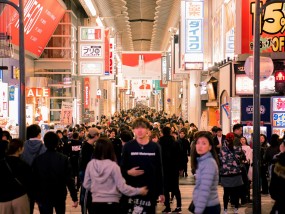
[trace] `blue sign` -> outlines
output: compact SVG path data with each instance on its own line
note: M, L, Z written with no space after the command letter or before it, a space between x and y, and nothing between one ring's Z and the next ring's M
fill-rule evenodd
M241 98L241 121L253 121L253 98ZM271 100L270 98L261 98L260 101L260 120L264 122L270 122L270 118L271 106L270 104Z
M9 101L14 101L15 99L15 86L10 86L9 89Z

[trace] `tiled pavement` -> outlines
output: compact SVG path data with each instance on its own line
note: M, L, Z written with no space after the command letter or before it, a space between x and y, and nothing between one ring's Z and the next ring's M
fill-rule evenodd
M194 180L193 176L189 176L189 177L180 179L180 188L182 199L182 214L189 214L189 212L187 209L192 199L192 194L194 186ZM273 200L271 199L269 195L266 195L261 197L262 207L262 214L269 214L271 210L273 204ZM71 199L68 195L68 198L66 204L66 214L80 214L81 212L80 206L76 207L78 208L73 208ZM239 208L239 214L253 214L252 207L253 206L248 204L247 206ZM223 202L222 196L223 198L223 189L220 185L218 188L219 197L221 204L222 208L223 206L222 202ZM157 209L157 214L162 213L162 210L165 208L163 204L158 204ZM233 214L233 208L229 206L228 211L229 214ZM35 206L35 209L34 214L39 214L39 212L37 206ZM175 209L175 198L174 201L172 205L171 206L172 209Z

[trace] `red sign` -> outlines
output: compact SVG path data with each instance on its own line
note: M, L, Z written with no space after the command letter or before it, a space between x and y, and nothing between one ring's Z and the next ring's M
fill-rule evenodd
M38 57L41 55L44 49L55 30L59 22L62 18L65 12L64 6L56 0L24 0L24 29L25 45L25 49ZM6 7L4 11L0 17L0 20L3 20L3 17L10 17L7 24L11 26L12 42L14 45L19 46L19 16L16 10L10 6ZM7 26L0 25L0 32L8 32ZM14 3L18 5L18 0L9 0Z
M285 15L283 11L283 7L285 6L285 3L279 2L277 3L272 3L267 6L261 15L260 22L260 49L261 53L270 52L285 52ZM242 0L242 43L241 54L249 53L253 53L253 46L255 15L255 0ZM265 3L265 0L261 0L261 4Z
M285 71L275 71L275 82L285 82Z
M114 38L111 38L110 40L110 44L109 51L110 49L109 60L109 68L110 74L113 74L113 69L114 55Z
M110 44L109 31L107 28L105 31L105 75L109 75L110 73L109 58L110 51L109 48L110 48L109 46Z
M87 109L89 108L90 90L90 82L89 78L84 78L84 108Z
M27 88L26 91L26 97L50 97L50 89L48 88Z

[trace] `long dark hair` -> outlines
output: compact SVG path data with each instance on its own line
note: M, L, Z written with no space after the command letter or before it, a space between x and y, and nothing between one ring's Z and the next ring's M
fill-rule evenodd
M211 146L212 147L210 151L218 166L219 166L219 162L218 157L216 152L214 142L211 133L206 131L202 131L197 134L196 138L193 143L194 145L190 148L193 150L194 150L191 155L191 163L192 173L195 172L198 167L197 157L201 156L197 153L196 148L197 140L202 137L206 138Z
M116 157L115 153L114 148L111 142L108 138L104 137L100 137L102 138L99 138L95 145L94 154L93 158L100 160L103 160L108 159L112 161L116 161Z

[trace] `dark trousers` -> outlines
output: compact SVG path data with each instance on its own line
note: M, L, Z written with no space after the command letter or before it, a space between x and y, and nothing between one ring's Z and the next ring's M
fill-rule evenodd
M239 204L239 200L240 190L241 186L237 186L239 187L224 187L224 192L223 199L224 205L224 209L227 209L228 205L229 199L231 199L231 203L234 204L235 208L238 208Z
M46 200L39 202L38 203L40 214L53 214L53 208L55 208L56 214L65 214L65 208L66 210L65 204L65 200L52 200L46 199Z
M93 209L93 213L91 214L109 214L118 213L119 207L119 203L105 203L97 202L93 202L92 205Z
M203 213L204 214L220 214L221 212L221 207L219 203L218 205L214 206L206 207Z
M262 166L260 170L261 182L261 189L262 189L261 193L266 194L268 194L269 190L268 192L268 185L267 174L267 170L268 170L267 166Z
M35 200L34 199L30 197L29 199L30 201L30 214L33 214L34 210L34 209Z

